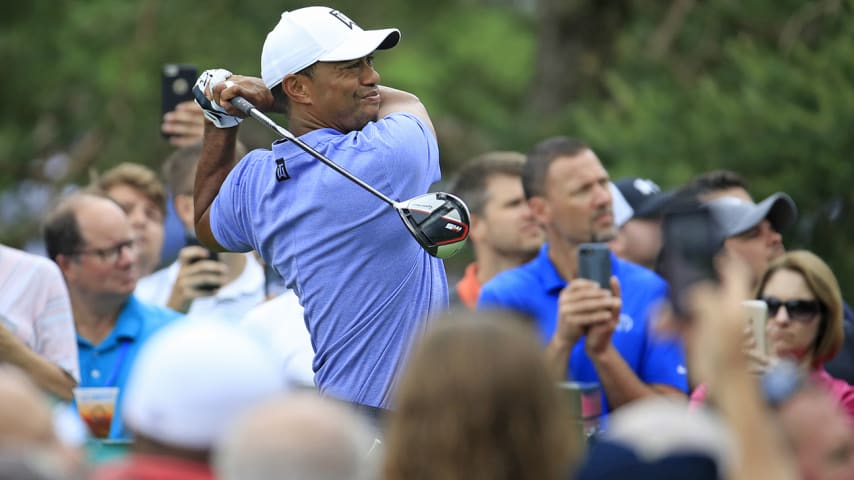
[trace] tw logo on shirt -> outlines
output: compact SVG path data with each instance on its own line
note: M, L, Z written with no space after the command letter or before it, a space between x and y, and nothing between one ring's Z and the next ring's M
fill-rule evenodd
M279 182L287 180L291 178L286 169L285 163L284 159L276 159L276 168L275 172L277 181Z

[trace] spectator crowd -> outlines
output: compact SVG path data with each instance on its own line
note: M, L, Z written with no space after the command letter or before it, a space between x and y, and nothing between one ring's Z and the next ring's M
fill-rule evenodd
M460 279L449 281L443 262L416 243L394 210L289 140L249 151L237 138L246 113L235 105L241 96L259 111L282 114L293 135L390 198L404 200L423 194L442 178L437 136L427 110L416 95L384 85L372 57L402 41L398 29L364 30L342 12L322 6L285 11L262 45L260 78L213 68L202 73L194 88L195 99L164 115L162 128L175 148L158 173L140 164L120 163L58 200L42 220L47 258L0 245L0 479L453 480L461 479L854 479L854 317L831 266L811 251L785 249L785 233L798 221L797 201L781 191L755 202L746 179L731 170L700 172L686 184L665 192L645 173L613 180L593 145L567 135L545 138L524 152L486 151L466 163L446 186L469 206L469 243L473 259ZM578 249L597 247L604 278L592 277ZM174 255L163 247L169 242L183 245Z

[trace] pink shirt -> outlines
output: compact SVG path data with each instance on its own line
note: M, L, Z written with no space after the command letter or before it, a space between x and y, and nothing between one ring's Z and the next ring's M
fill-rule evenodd
M850 419L854 419L854 388L845 381L834 378L827 373L822 367L811 374L811 380L818 385L825 387L838 402L841 407L848 413Z
M68 292L59 268L49 259L0 245L0 328L6 328L36 353L57 365L79 381L79 369L76 336Z
M810 373L810 379L813 383L826 389L837 401L842 408L853 421L854 419L854 388L845 381L831 377L822 367ZM702 405L705 401L707 390L705 384L701 384L691 393L690 400L691 409Z

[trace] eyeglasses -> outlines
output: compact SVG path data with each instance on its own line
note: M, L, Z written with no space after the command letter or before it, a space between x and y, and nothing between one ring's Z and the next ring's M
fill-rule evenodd
M125 249L133 250L137 242L133 239L129 239L110 247L98 249L82 250L76 252L72 252L72 255L95 255L102 261L106 263L115 263Z
M789 318L794 321L809 322L822 312L823 305L818 300L811 300L797 299L782 301L778 298L774 297L764 297L760 299L767 303L769 318L776 317L781 307L785 307Z

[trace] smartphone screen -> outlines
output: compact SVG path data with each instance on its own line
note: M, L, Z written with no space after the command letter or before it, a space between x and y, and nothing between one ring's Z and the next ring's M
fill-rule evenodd
M610 290L611 264L611 260L610 251L606 243L584 243L579 246L578 251L578 277L592 280L598 283L601 288Z

